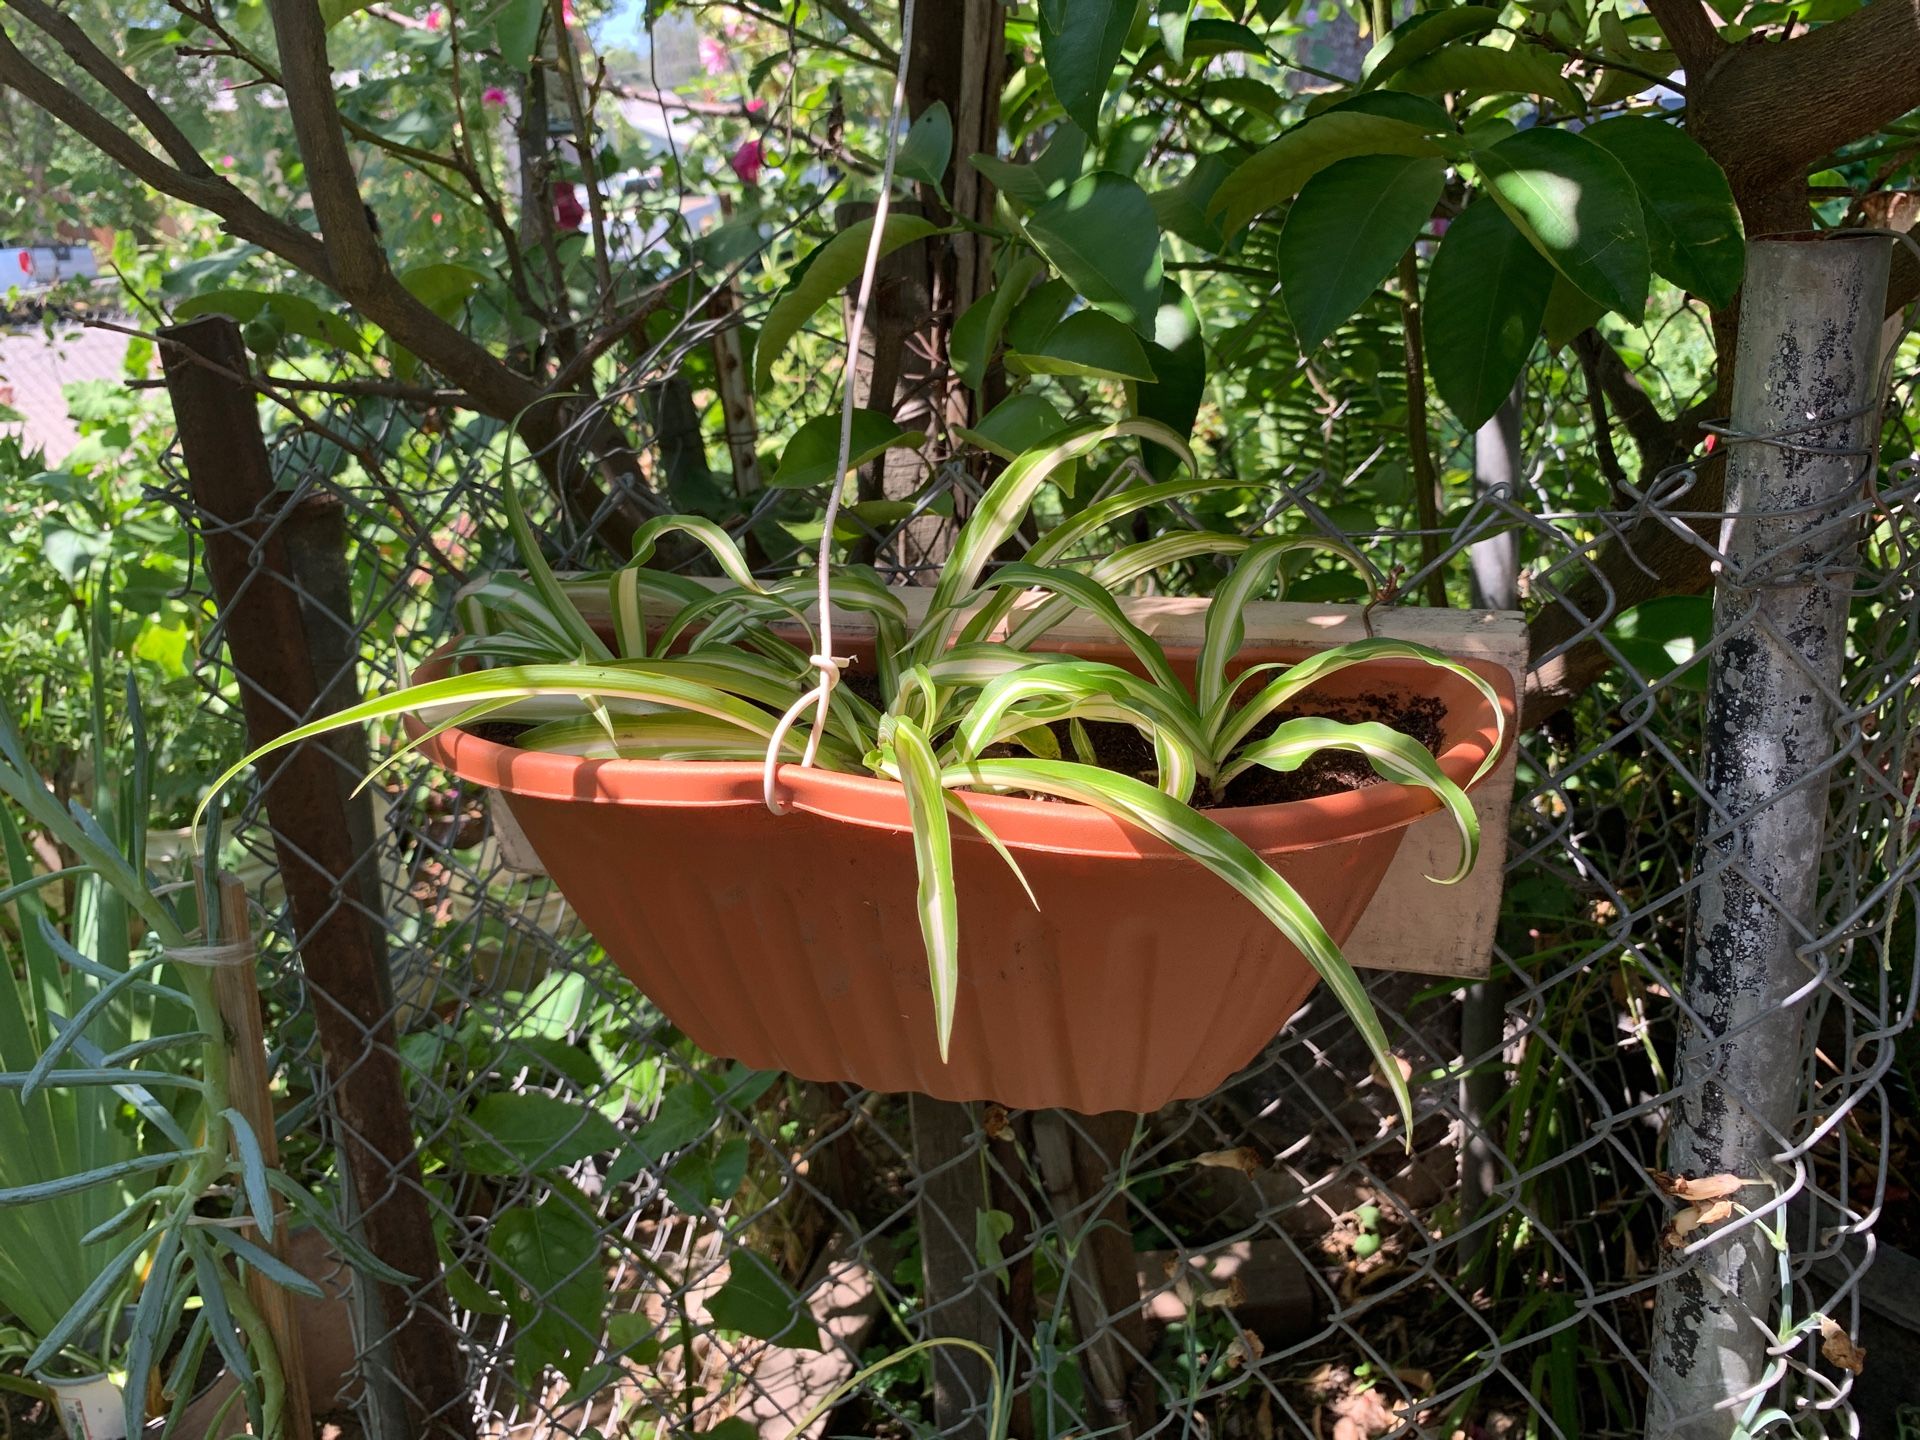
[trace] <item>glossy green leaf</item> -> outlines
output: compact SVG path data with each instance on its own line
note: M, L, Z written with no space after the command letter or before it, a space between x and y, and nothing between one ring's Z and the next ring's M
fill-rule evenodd
M985 415L976 427L955 427L962 438L1007 460L1013 460L1026 451L1042 444L1068 426L1065 417L1046 397L1027 390L1009 396Z
M1381 85L1415 61L1452 42L1488 33L1498 23L1499 13L1495 7L1468 4L1416 14L1395 26L1370 49L1361 64L1361 89L1366 90Z
M1206 344L1197 311L1187 293L1171 280L1164 282L1152 341L1147 348L1148 361L1156 381L1136 384L1133 391L1134 413L1160 421L1177 434L1190 437L1206 388L1207 366ZM1153 445L1142 445L1143 461L1154 480L1165 480L1178 465L1170 453Z
M969 162L1005 196L1028 206L1039 205L1081 173L1087 148L1086 134L1075 124L1067 122L1059 126L1038 158L1030 163L1013 162L982 154L971 155Z
M1651 256L1635 184L1620 163L1602 147L1569 131L1536 126L1473 154L1484 187L1541 255L1584 292L1635 321L1643 314L1650 277Z
M1543 318L1544 337L1549 348L1556 352L1565 347L1576 335L1596 323L1607 311L1607 307L1586 294L1560 274L1555 271Z
M396 275L404 288L441 319L451 322L459 316L470 296L491 280L487 273L473 266L457 262L435 261L410 267Z
M943 101L936 100L916 118L898 149L895 161L896 175L916 179L937 187L942 185L952 155L953 129L951 114Z
M1017 375L1043 374L1148 381L1157 379L1144 346L1133 330L1104 312L1090 309L1078 311L1062 320L1033 350L1009 350L1003 359L1007 371Z
M1211 152L1198 157L1186 175L1172 186L1149 194L1149 199L1162 232L1177 236L1204 252L1217 252L1223 248L1225 240L1219 219L1208 210L1213 197L1232 168L1230 153Z
M822 1336L802 1300L759 1254L742 1246L730 1254L728 1279L706 1300L706 1310L715 1326L789 1348L823 1350Z
M1157 219L1147 195L1133 179L1108 171L1099 171L1081 178L1034 210L1025 231L1052 266L1082 297L1142 333L1151 336L1161 288L1160 236Z
M998 348L1008 319L1031 285L1045 270L1045 265L1037 256L1021 251L1008 264L1006 273L956 320L950 337L949 352L953 369L976 394L983 389L994 353Z
M1285 301L1303 350L1313 350L1359 308L1390 273L1427 224L1445 186L1446 164L1436 156L1360 156L1341 161L1311 177L1290 207L1279 241L1277 256Z
M813 252L805 266L769 309L754 347L755 389L763 389L770 383L774 363L813 315L859 278L864 266L874 224L872 217L850 225ZM939 227L919 216L895 213L888 215L878 251L883 256L935 234Z
M1042 57L1056 97L1069 117L1088 135L1096 133L1103 99L1126 42L1137 7L1136 0L1040 0L1039 25Z
M460 1146L460 1162L471 1174L502 1175L528 1170L556 1170L590 1156L619 1148L620 1134L611 1122L597 1110L579 1102L538 1092L497 1092L481 1096L464 1118Z
M1423 305L1425 353L1436 392L1470 431L1490 418L1509 394L1537 338L1555 272L1498 206L1484 199L1472 204L1450 225L1429 270Z
M1209 212L1224 215L1223 229L1230 236L1258 214L1291 198L1313 176L1339 160L1366 155L1441 156L1444 151L1426 128L1403 119L1337 109L1305 121L1244 162L1222 182L1209 205Z
M1744 239L1740 216L1724 171L1679 125L1645 116L1618 116L1585 129L1582 137L1612 153L1635 183L1648 229L1654 271L1701 298L1716 310L1733 305L1744 271Z
M1458 45L1441 48L1407 65L1388 82L1392 88L1425 95L1455 95L1470 99L1503 94L1544 95L1571 109L1582 109L1580 93L1562 76L1563 58L1541 46L1520 42L1508 48L1491 45Z
M177 321L211 313L223 314L243 324L263 316L286 331L324 345L358 355L365 351L358 329L346 319L327 310L305 296L246 289L229 289L194 295L174 306L173 317Z
M800 488L829 483L836 473L843 418L838 412L818 416L800 427L783 450L778 467L769 484L777 488ZM925 443L925 432L903 429L886 413L861 407L853 410L851 444L846 473L850 475L886 451L897 448L916 450Z

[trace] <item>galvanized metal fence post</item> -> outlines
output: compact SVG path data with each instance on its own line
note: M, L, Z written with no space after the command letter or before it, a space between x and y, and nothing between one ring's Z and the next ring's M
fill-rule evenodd
M1853 510L1874 467L1878 430L1880 335L1891 252L1886 238L1846 232L1750 245L1728 438L1727 511L1721 534L1703 768L1705 802L1683 988L1683 1027L1668 1151L1670 1170L1694 1178L1728 1175L1750 1182L1733 1197L1742 1208L1688 1236L1658 1288L1647 1433L1658 1440L1727 1440L1747 1402L1769 1387L1779 1256L1762 1227L1782 1224L1788 1127L1802 1099L1802 1019L1814 972L1801 950L1815 923L1850 589L1860 536Z

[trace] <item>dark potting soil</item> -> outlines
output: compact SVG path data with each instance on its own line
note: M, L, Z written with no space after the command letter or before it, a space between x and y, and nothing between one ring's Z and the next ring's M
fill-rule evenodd
M1292 771L1282 772L1256 766L1236 778L1221 797L1196 797L1200 808L1237 808L1283 803L1358 790L1384 783L1364 756L1346 751L1330 750L1317 754ZM1264 738L1289 719L1320 716L1344 723L1381 722L1438 754L1447 709L1437 697L1365 691L1356 696L1322 700L1306 697L1276 712L1251 731L1248 739ZM1131 725L1088 721L1084 727L1100 767L1152 783L1158 776L1152 742ZM484 721L469 728L472 734L495 743L512 745L532 727L518 722ZM853 693L878 708L884 701L877 676L854 672L840 681ZM1068 724L1050 725L1064 757L1074 755ZM987 753L997 756L1017 756L1029 753L1012 746L996 746Z

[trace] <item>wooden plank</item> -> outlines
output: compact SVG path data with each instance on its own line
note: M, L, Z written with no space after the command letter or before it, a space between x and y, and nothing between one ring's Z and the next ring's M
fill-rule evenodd
M211 979L225 1033L231 1101L253 1132L266 1165L277 1168L279 1161L266 1046L256 979L252 928L245 888L236 877L222 873L218 878L217 945L245 947L246 959L214 967ZM270 1334L285 1378L282 1421L285 1440L311 1440L314 1430L301 1332L294 1313L294 1295L254 1268L245 1276L246 1291ZM256 1233L254 1238L284 1262L292 1258L284 1199L274 1196L275 1231L271 1242ZM194 875L204 884L203 872L197 864Z
M975 1253L977 1215L989 1204L975 1145L979 1134L973 1105L909 1095L914 1166L918 1181L917 1215L923 1265L925 1334L973 1340L991 1354L1002 1354L990 1273L982 1272ZM950 1440L987 1440L991 1382L987 1365L977 1357L950 1345L931 1353L936 1430Z

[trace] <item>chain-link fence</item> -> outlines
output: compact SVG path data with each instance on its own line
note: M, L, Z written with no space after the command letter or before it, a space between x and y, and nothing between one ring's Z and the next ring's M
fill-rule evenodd
M1211 1096L1134 1118L961 1106L752 1073L700 1053L604 959L557 891L502 843L482 795L415 761L383 770L365 791L365 742L330 741L319 788L284 754L264 763L265 797L230 815L229 858L275 917L264 978L285 1088L282 1153L408 1281L321 1256L341 1285L356 1363L315 1391L314 1408L349 1434L788 1435L864 1364L897 1357L810 1422L809 1434L987 1435L992 1391L1004 1382L1015 1436L1637 1435L1656 1408L1657 1298L1663 1277L1756 1242L1784 1284L1751 1319L1768 1331L1762 1371L1725 1399L1751 1427L1852 1435L1863 1278L1877 1235L1911 1244L1911 1219L1888 1210L1913 1075L1905 1038L1915 1004L1916 563L1913 468L1896 464L1822 525L1845 541L1844 666L1822 725L1835 749L1815 765L1823 818L1798 865L1814 883L1790 940L1801 978L1775 1005L1799 1022L1773 1065L1785 1096L1775 1174L1717 1177L1666 1173L1676 1108L1713 1081L1682 1054L1704 1025L1688 963L1704 887L1745 863L1724 846L1738 820L1707 787L1709 676L1746 633L1741 586L1760 570L1722 552L1718 511L1693 505L1692 469L1585 511L1556 503L1559 446L1582 443L1542 370L1517 403L1522 467L1511 486L1463 498L1431 532L1406 519L1354 530L1340 507L1381 453L1356 440L1350 465L1256 477L1272 502L1243 521L1341 533L1414 590L1437 569L1463 598L1473 561L1506 552L1528 611L1569 599L1583 618L1536 666L1598 644L1607 663L1577 700L1523 735L1492 971L1478 982L1379 972L1368 983L1416 1098L1410 1138L1339 1007L1318 991L1254 1064ZM214 493L183 464L167 488L203 545L222 613L208 692L242 695L256 737L399 678L448 634L458 586L512 560L499 517L499 433L404 405L302 396L299 407L262 400L268 442L221 435L237 459ZM727 343L736 311L692 302L635 384L573 427L617 413L654 504L666 493L674 360ZM1677 542L1708 553L1722 574L1720 626L1704 596L1626 606L1594 582L1603 548ZM901 541L925 517L978 495L978 463L953 460L865 542L881 568L922 569ZM575 514L545 532L555 560L591 566L599 517ZM1911 374L1891 394L1885 456L1910 456ZM968 1350L911 1348L930 1335L977 1341L995 1364ZM206 352L173 364L232 379ZM646 895L649 857L633 856L634 893ZM739 533L777 512L769 489ZM509 472L533 496L536 465Z

